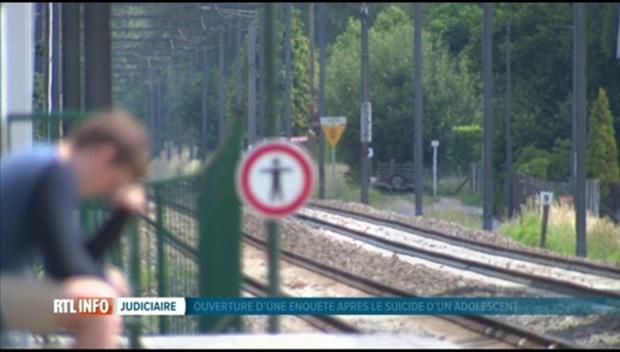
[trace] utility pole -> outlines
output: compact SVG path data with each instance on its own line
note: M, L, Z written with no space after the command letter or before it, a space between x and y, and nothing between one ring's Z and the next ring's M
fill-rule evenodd
M151 131L153 143L151 144L153 145L152 149L155 156L158 156L161 149L162 123L162 114L161 110L162 106L161 87L161 75L156 68L153 73L153 85L152 83L153 91L152 90L153 98L152 110L153 126L153 130Z
M618 19L617 40L616 57L616 59L620 59L620 4L617 5Z
M508 218L512 218L514 210L513 205L513 189L512 185L513 179L513 168L512 133L512 101L511 68L511 52L510 29L510 23L507 23L506 52L506 72L507 82L506 95L507 93L506 102L505 140L506 146L506 194Z
M46 3L41 5L41 10L40 14L42 30L41 35L42 42L41 43L42 48L41 59L41 68L42 82L44 87L43 91L44 91L42 111L48 112L51 110L50 93L50 46L51 48L50 33L51 29L50 22L50 4Z
M90 3L84 5L84 27L85 31L84 35L85 49L85 104L87 110L103 109L112 107L111 83L111 45L110 22L110 3Z
M264 19L262 29L262 38L261 45L263 66L265 74L264 78L266 91L264 93L266 104L265 108L266 116L266 124L265 137L275 137L277 131L278 119L275 113L275 57L274 53L275 43L275 30L274 26L275 8L275 4L271 3L264 4ZM270 297L276 297L280 295L279 286L279 224L277 220L269 219L266 223L268 246L268 263L269 293ZM280 331L280 323L278 315L269 315L268 330L271 334Z
M34 3L34 23L33 27L34 33L34 43L35 47L34 64L34 74L37 75L43 76L44 68L46 62L47 64L47 58L43 58L42 51L36 48L40 46L42 50L44 46L43 43L47 40L44 38L45 26L44 22L46 21L44 17L45 7L47 7L47 4L39 3ZM35 107L35 111L39 109L39 107Z
M572 82L571 123L571 142L570 173L570 182L571 192L573 196L573 204L575 204L576 184L576 152L577 134L576 127L577 129L576 116L576 99L575 95L576 91L576 44L576 30L574 21L575 15L575 6L571 5L573 18L572 35Z
M147 70L147 79L144 83L143 94L143 111L142 113L146 121L147 129L152 136L155 128L151 117L153 113L152 102L153 104L153 92L152 73L152 69L149 67ZM151 155L155 155L155 149L153 144L151 144ZM148 62L151 60L147 59L147 67L149 66Z
M236 26L236 40L235 44L236 50L236 55L239 59L239 63L236 68L236 90L237 88L235 107L237 118L241 118L242 106L242 70L241 59L242 35L242 26L241 19L237 17ZM239 7L239 5L236 6Z
M314 33L315 29L314 24L314 3L309 3L309 27L308 34L309 32L310 50L310 65L309 69L310 85L311 97L312 105L316 101L315 97L314 76L315 71L314 68L314 54L315 40ZM314 113L310 110L310 114Z
M586 171L585 158L586 136L586 74L585 70L586 64L586 58L585 51L586 47L585 34L585 3L574 3L573 5L575 10L574 15L575 43L575 71L574 83L575 85L574 97L575 101L576 143L576 182L574 190L575 192L574 196L576 208L576 255L584 257L587 256L586 228L585 190L586 186Z
M63 111L81 111L81 71L80 48L80 5L77 3L63 3L61 13L62 21L62 95ZM70 128L70 121L63 121L63 135L67 135Z
M218 137L219 135L218 145L223 139L225 128L225 123L224 119L225 111L225 62L224 64L225 57L224 53L225 49L224 45L225 41L225 32L223 28L219 32L218 38L219 50L219 74L218 95L219 101L218 108L219 106L218 119Z
M173 142L176 149L178 158L182 157L181 156L182 150L182 141L183 137L181 134L181 127L178 123L173 123ZM175 79L176 83L176 88L174 94L175 106L179 109L182 104L182 96L181 91L182 83ZM180 47L177 55L175 55L177 59L176 58L175 68L179 76L182 72L183 58L184 50Z
M439 145L439 141L437 140L432 140L431 142L431 146L433 149L433 163L432 167L433 187L433 199L436 200L437 192L437 149Z
M169 131L171 128L170 124L172 120L172 105L173 103L172 94L174 90L172 86L171 77L173 77L173 72L172 68L174 64L174 53L171 58L171 63L167 65L166 72L166 90L165 94L166 98L166 116L163 131ZM170 137L168 133L162 134L163 147L165 148L168 161L171 157Z
M208 105L208 101L209 93L208 95L209 81L209 71L208 52L206 38L203 42L202 61L202 70L203 74L202 89L202 136L201 140L202 150L202 157L206 159L208 151L208 142L209 138L208 133L209 133L208 126L209 120Z
M147 87L146 93L148 102L145 116L147 123L147 128L151 131L155 131L154 116L156 102L154 82L154 69L151 65L151 60L147 58L147 72L148 78L146 83Z
M164 134L166 118L164 107L164 90L165 89L164 82L165 77L163 71L162 73L162 68L159 68L158 73L158 82L156 88L156 131L155 135L156 151L156 155L159 156L163 149ZM204 141L206 144L206 135Z
M161 72L158 72L158 75L156 87L156 109L155 114L156 124L154 137L154 141L156 148L156 155L158 155L162 148L162 141L163 119L163 87L162 76Z
M422 184L423 172L423 110L422 75L422 37L421 33L422 27L422 11L420 3L413 3L414 15L414 84L414 167L415 207L415 212L416 216L423 216L423 188Z
M493 88L492 65L492 17L493 5L490 3L483 3L484 14L482 40L482 60L484 92L484 117L483 164L484 192L483 199L484 203L483 210L483 229L489 231L493 231L493 175L492 171L493 161L493 156L492 152L493 148L492 142L493 118Z
M51 85L51 92L50 96L51 100L51 111L56 112L60 111L61 105L61 90L60 45L60 34L61 25L60 27L61 18L60 13L61 3L50 3L51 11L51 73L50 77ZM60 131L54 130L49 132L51 132L53 137L57 137L59 132Z
M252 145L256 139L256 21L252 20L249 26L247 42L248 44L248 146Z
M144 82L143 95L143 102L142 111L143 117L144 115L147 120L148 123L148 119L150 106L150 99L149 82Z
M369 104L368 99L368 26L367 22L368 16L368 8L366 3L362 3L360 12L361 28L361 105L363 110L365 105ZM362 138L361 159L361 166L362 170L361 177L361 201L364 205L369 203L368 195L369 181L369 168L368 145L369 142L367 138ZM366 133L370 136L370 129L371 125L370 121L361 121L360 128L361 126L362 131L367 128L368 130ZM370 112L367 113L367 118L370 119ZM363 111L362 116L365 115Z
M259 96L258 105L257 133L257 138L263 138L267 136L265 132L265 122L268 117L266 117L266 100L265 89L266 91L265 82L265 61L264 52L261 48L259 55L258 64L258 92ZM259 49L264 45L264 36L263 34L265 26L264 22L264 16L261 16L259 24L260 31L259 40Z
M236 87L235 112L233 118L236 120L232 123L234 124L243 122L242 91L242 58L241 54L243 34L242 31L242 20L238 17L236 21L235 51L235 55L238 59L238 63L236 67L235 75ZM234 319L234 325L239 333L244 330L242 317L237 315ZM236 6L238 10L241 6L237 4Z
M291 84L292 84L291 61L291 35L291 29L292 3L286 3L285 6L285 69L286 73L285 82L285 130L287 139L291 139L292 99Z
M325 3L319 3L319 30L320 62L319 91L319 116L326 116L325 95L325 63L326 49L325 40L326 32ZM321 128L318 128L319 158L319 198L324 200L325 196L325 141L324 133Z

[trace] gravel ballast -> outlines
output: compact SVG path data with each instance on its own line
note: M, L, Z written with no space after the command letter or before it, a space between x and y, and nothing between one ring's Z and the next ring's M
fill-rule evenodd
M420 261L408 260L399 255L386 251L369 248L368 244L362 244L358 241L346 240L322 229L316 229L288 220L282 220L281 225L280 244L281 248L372 280L422 296L495 296L532 297L559 296L520 285L501 283L503 280L483 278L440 267L431 267ZM615 316L515 316L494 316L537 332L544 332L552 336L560 337L584 347L620 347L620 318ZM348 203L344 205L337 202L327 201L328 205L341 207L359 212L366 211L371 214L410 223L417 226L444 231L469 238L523 249L529 248L496 233L466 229L458 225L432 219L407 219L399 215L377 210L360 204ZM262 218L253 213L245 211L243 231L265 240L265 225ZM533 248L534 252L549 252Z

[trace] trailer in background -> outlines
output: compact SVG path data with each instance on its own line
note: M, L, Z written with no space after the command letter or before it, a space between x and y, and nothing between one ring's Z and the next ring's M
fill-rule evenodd
M395 191L399 191L414 190L414 164L410 162L406 163L396 163L394 159L392 159L388 162L378 162L377 165L376 175L373 179L372 182L374 186Z

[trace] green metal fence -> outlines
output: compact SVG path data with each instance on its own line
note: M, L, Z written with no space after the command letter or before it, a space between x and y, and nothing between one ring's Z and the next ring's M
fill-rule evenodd
M146 185L148 198L147 214L134 217L131 224L127 226L119 244L108 253L108 260L128 272L134 296L147 296L172 297L199 296L198 273L198 223L195 216L196 202L194 185L199 174ZM132 318L135 323L140 323L140 334L182 334L198 332L198 321L196 317L184 316L168 316L150 317ZM110 214L101 202L89 202L82 207L83 227L93 233Z
M196 217L196 184L199 174L148 185L149 205L148 216L140 218L140 235L147 251L144 255L147 264L145 289L149 296L172 296L179 297L199 295L198 274L198 223ZM198 331L198 320L194 317L162 317L158 319L157 330L150 330L155 328L155 324L147 324L147 332L168 333L186 333Z
M212 158L209 168L192 175L188 175L146 184L148 198L146 214L133 217L124 230L120 243L107 254L107 260L123 269L128 275L134 296L159 297L240 296L240 249L239 236L240 206L234 193L233 174L241 143L239 123L233 123L227 142ZM126 317L125 333L131 337L133 347L137 345L137 336L144 334L190 334L199 332L238 331L241 325L240 319L226 319L216 317L169 316ZM32 121L34 142L53 141L62 136L63 119L72 120L72 127L77 126L86 116L79 114L35 114L30 116L15 116L8 120L9 133L13 122ZM80 217L84 231L90 234L101 225L111 213L103 200L90 200L83 203L80 210ZM201 212L209 211L208 216L196 216ZM213 199L205 195L213 195Z

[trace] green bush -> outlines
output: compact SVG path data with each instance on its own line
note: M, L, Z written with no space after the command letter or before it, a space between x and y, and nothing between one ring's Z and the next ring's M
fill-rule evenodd
M547 178L547 174L550 163L549 153L547 151L531 146L527 146L520 153L516 161L516 171L523 173L528 173L539 178Z
M527 245L533 246L538 245L539 239L536 232L540 230L537 214L529 213L524 213L521 217L517 223L508 223L502 226L501 231L512 238L517 240Z
M570 163L571 143L570 139L565 139L557 138L554 142L551 152L531 146L523 148L516 161L516 170L519 172L525 172L539 178L555 180L567 180L570 176L570 171L569 167Z

